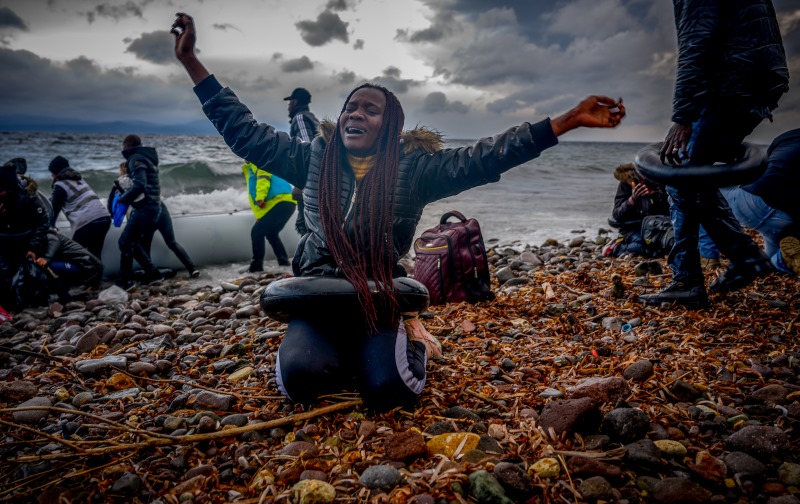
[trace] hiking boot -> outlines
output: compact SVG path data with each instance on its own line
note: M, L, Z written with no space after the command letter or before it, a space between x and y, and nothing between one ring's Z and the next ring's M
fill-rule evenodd
M700 260L702 269L705 270L715 269L721 266L721 262L720 262L719 258L700 257L702 258Z
M291 262L287 259L279 259L278 261L278 265L281 266L291 266Z
M766 276L774 270L768 258L762 253L758 259L749 261L742 262L737 264L731 263L725 271L713 282L709 285L709 292L714 293L724 293L740 289L749 285L757 278Z
M706 290L703 285L691 285L680 281L672 283L661 291L654 294L645 294L639 296L639 301L645 304L678 303L693 309L706 308L709 304Z
M200 275L200 271L195 269L190 272L189 273L189 277L192 278L198 278Z
M797 275L800 275L800 239L793 236L786 236L780 242L780 248L781 256L786 267L787 267Z

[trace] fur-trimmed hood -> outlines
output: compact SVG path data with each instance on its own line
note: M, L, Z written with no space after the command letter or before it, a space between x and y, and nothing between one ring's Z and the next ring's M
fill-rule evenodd
M630 184L638 179L636 172L634 163L628 163L620 165L615 169L614 174L615 179L621 182L626 184Z
M26 192L30 195L35 196L38 190L38 183L32 178L25 175L19 175L22 182L21 186L25 192Z
M404 130L401 134L401 142L404 154L408 154L418 150L431 154L444 148L444 139L440 132L424 127L419 126L409 130ZM320 123L317 135L323 138L327 144L336 128L336 122L329 119L325 119Z

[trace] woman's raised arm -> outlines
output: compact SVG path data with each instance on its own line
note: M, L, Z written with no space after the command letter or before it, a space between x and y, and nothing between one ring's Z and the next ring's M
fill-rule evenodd
M175 54L186 70L195 85L198 84L211 74L208 71L197 57L195 52L196 36L196 31L192 17L185 13L179 11L170 31L175 37Z

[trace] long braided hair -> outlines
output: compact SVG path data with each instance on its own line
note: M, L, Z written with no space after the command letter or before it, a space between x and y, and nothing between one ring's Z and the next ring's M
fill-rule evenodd
M341 137L338 123L324 152L320 172L319 198L321 221L329 250L344 275L354 286L369 326L374 327L381 317L391 316L398 304L393 288L394 249L393 238L393 196L398 173L400 149L400 138L404 121L404 113L396 96L384 87L372 84L363 84L350 92L340 114L340 118L353 94L361 88L377 89L385 95L386 101L381 128L376 140L377 144L375 164L358 184L351 225L345 222L340 199L343 167L347 163L345 150ZM368 282L370 278L374 280L379 293L377 307L370 292ZM352 229L352 240L348 234L348 229Z

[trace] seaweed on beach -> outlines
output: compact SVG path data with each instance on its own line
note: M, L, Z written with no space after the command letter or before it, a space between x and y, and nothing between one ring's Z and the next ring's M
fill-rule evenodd
M366 409L356 394L342 393L305 406L289 402L277 393L273 366L285 325L261 315L257 296L277 275L268 274L196 289L177 279L135 291L127 303L109 306L88 293L83 300L26 311L0 328L0 433L0 500L19 502L417 502L795 502L800 493L800 378L798 278L773 274L740 291L712 298L709 310L690 311L680 307L648 307L635 302L638 294L654 291L669 280L665 260L611 259L602 256L602 241L576 239L568 244L550 243L537 247L497 246L490 251L496 301L439 305L420 315L426 328L443 343L444 356L428 363L428 381L415 408L378 413ZM346 317L330 323L347 325Z

